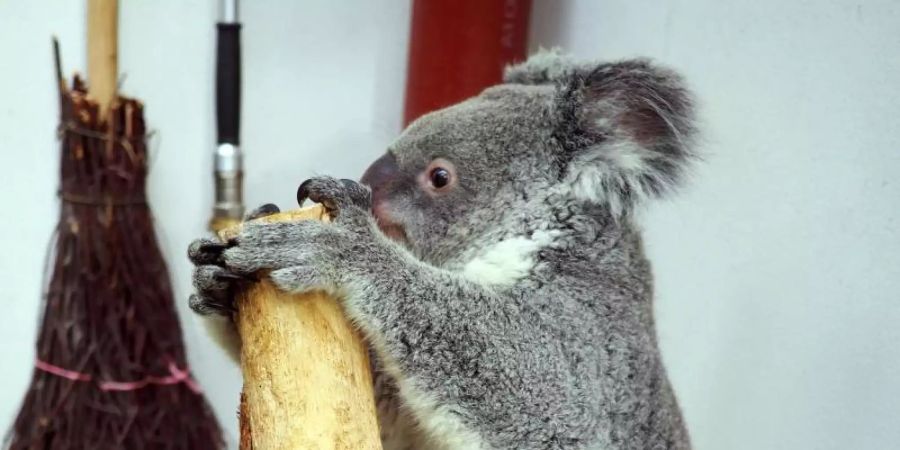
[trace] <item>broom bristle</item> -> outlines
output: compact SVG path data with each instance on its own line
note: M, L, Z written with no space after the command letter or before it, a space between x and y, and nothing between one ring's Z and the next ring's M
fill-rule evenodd
M190 377L167 270L155 238L151 214L145 199L147 157L142 106L136 99L118 98L105 119L99 117L97 104L88 99L82 82L76 78L73 89L62 93L60 217L56 232L55 251L37 344L36 367L26 397L7 439L10 449L215 449L224 447L221 432L210 407Z

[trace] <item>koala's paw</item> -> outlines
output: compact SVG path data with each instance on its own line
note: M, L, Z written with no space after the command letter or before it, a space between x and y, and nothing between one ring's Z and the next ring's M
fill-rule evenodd
M232 285L239 277L220 267L212 264L197 266L194 271L193 283L197 293L190 295L189 306L194 312L201 315L212 315L231 316L235 311Z
M324 206L335 220L340 220L355 215L360 212L368 212L371 208L371 192L369 188L354 181L345 179L340 180L330 177L314 177L303 182L299 187L297 193L297 201L301 206L307 198Z
M235 310L234 300L235 284L245 281L249 276L236 273L228 269L223 258L223 254L232 244L209 238L201 238L191 243L188 250L188 257L195 266L193 282L196 292L189 298L189 306L195 312L203 316L216 315L231 317ZM272 204L265 204L254 210L246 216L245 220L252 220L279 212L278 207Z
M260 206L256 208L249 213L245 216L244 221L249 221L267 216L281 212L277 205L269 203Z
M269 271L269 276L280 289L295 293L316 290L335 291L340 281L342 253L351 239L351 234L338 225L314 221L299 221L262 224L246 224L243 230L233 241L233 245L222 253L222 261L228 270L237 274L252 274L264 270Z
M275 285L281 290L292 293L307 293L313 291L323 291L332 294L338 293L339 287L338 283L335 281L338 277L332 272L317 265L309 263L302 263L295 266L277 270L271 272L270 278Z
M196 291L189 299L189 306L196 313L202 315L213 315L230 316L235 312L234 299L234 284L243 280L245 277L231 272L222 265L222 254L228 245L209 239L200 239L193 242L189 248L189 258L196 265L193 276L193 284Z

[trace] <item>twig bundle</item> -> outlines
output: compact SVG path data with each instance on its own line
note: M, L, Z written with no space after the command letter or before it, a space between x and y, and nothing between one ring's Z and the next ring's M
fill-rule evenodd
M55 254L37 346L36 367L25 400L7 440L11 449L214 449L223 447L222 435L210 408L189 374L167 270L155 237L151 214L144 196L147 170L146 136L141 102L119 97L103 118L97 103L88 98L84 84L76 77L72 90L61 85L61 213L56 232Z

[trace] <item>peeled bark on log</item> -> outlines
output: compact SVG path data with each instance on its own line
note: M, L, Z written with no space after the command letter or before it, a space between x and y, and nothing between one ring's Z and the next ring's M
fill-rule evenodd
M374 450L382 449L375 409L372 376L367 347L344 314L337 300L323 293L293 295L280 291L268 279L264 278L238 293L238 309L237 326L242 341L241 364L244 380L244 390L241 397L241 450L293 449ZM272 215L257 220L269 222L293 220L329 220L321 204L304 209ZM219 237L226 239L237 234L239 227L222 231Z

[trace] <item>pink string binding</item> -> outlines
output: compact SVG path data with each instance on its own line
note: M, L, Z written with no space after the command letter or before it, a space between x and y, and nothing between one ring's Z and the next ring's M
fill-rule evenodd
M159 377L149 376L141 380L125 382L119 381L104 381L98 382L100 389L104 391L132 391L140 389L150 385L172 385L180 383L184 383L192 392L199 394L203 392L194 379L190 375L188 371L178 368L174 362L169 362L168 366L169 372L169 376ZM35 367L41 370L54 375L74 381L92 381L92 375L70 370L36 359L35 362Z
M74 381L90 381L92 377L88 374L85 374L78 372L65 369L45 362L39 359L35 359L35 366L39 369L57 376Z

